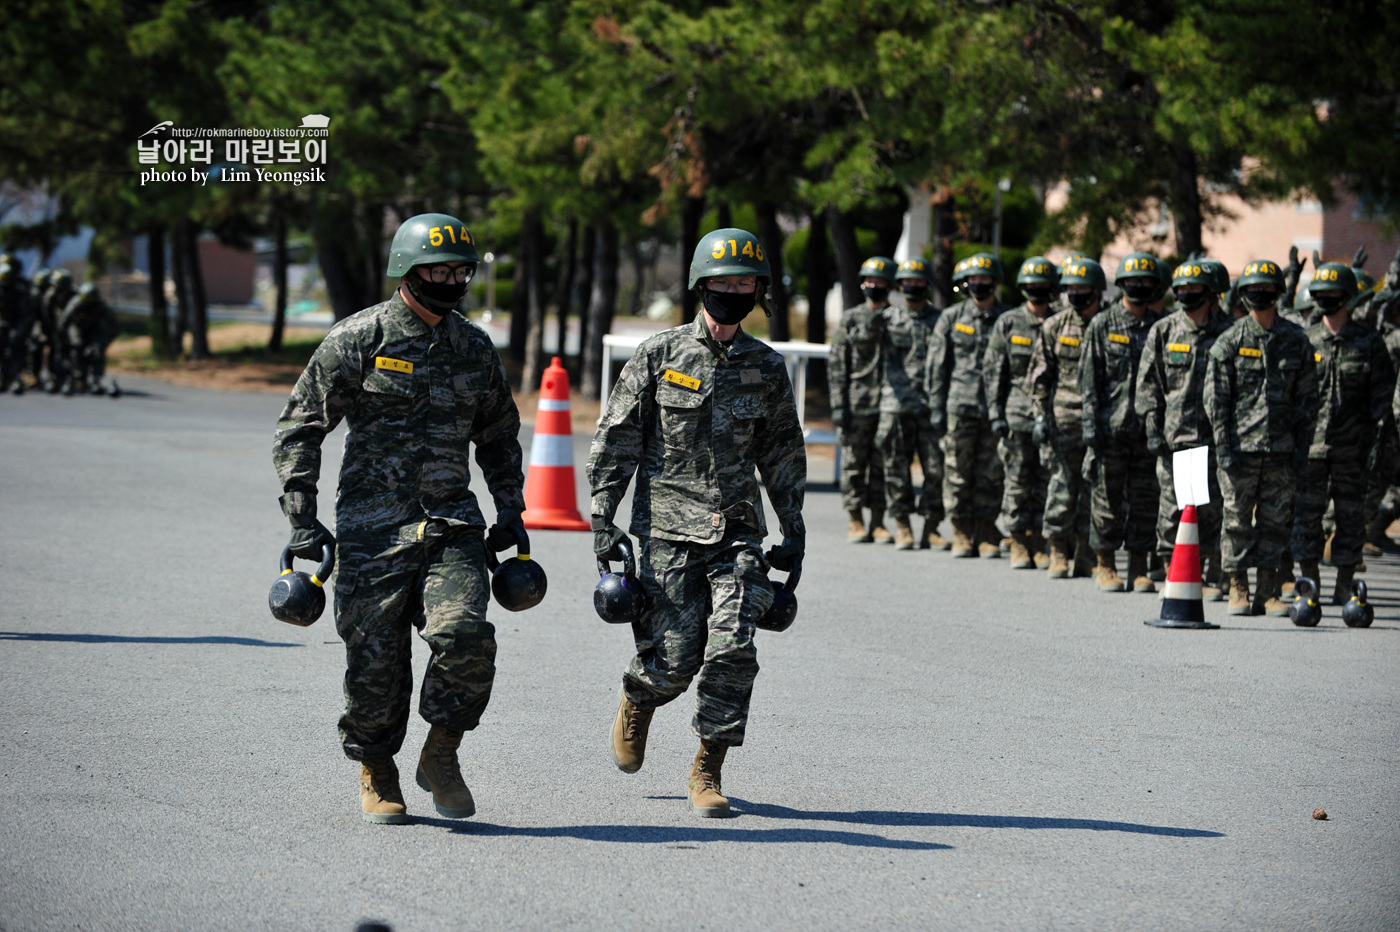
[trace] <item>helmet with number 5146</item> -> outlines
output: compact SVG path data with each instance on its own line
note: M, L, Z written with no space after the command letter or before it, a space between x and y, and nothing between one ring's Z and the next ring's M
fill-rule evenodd
M412 267L451 262L469 263L468 278L472 277L480 260L474 238L466 226L457 218L441 213L427 213L411 217L403 222L396 232L391 244L386 274L391 277L403 277Z
M720 276L753 275L763 280L765 287L772 278L766 253L757 237L745 230L734 228L726 228L713 231L702 238L697 245L690 264L688 289L694 289L701 279Z

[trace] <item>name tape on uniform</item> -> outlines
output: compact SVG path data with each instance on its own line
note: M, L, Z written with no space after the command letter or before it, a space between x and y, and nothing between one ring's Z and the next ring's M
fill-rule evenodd
M1032 338L1018 335L1012 335L1010 338L1012 344L1022 346L1031 346L1033 342Z
M1321 353L1315 352L1314 357L1316 362L1321 362L1323 358Z
M1262 358L1262 350L1246 347L1241 347L1238 352L1240 356L1251 358Z
M955 330L967 334L975 334L977 330L973 327L963 323L957 323L955 326Z
M414 364L410 362L381 356L375 358L375 368L411 374L414 370Z
M1130 344L1131 340L1128 336L1111 332L1108 337L1111 342L1121 344Z
M668 368L663 374L662 379L692 390L698 390L702 384L700 379L677 372Z
M1067 336L1059 336L1059 342L1064 345L1074 347L1078 347L1080 344L1080 340L1076 338Z
M1189 353L1192 349L1191 345L1179 343L1170 343L1167 348L1169 352L1176 352Z

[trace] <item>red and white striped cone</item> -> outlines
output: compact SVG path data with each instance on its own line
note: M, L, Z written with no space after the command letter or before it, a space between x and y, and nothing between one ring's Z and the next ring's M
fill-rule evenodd
M1207 623L1204 619L1200 550L1196 508L1193 504L1183 507L1164 591L1160 618L1143 622L1151 626L1171 628L1217 629L1219 625Z
M590 523L582 518L577 507L569 396L569 379L559 357L555 357L543 374L524 494L526 509L522 516L525 528L586 531L591 529Z

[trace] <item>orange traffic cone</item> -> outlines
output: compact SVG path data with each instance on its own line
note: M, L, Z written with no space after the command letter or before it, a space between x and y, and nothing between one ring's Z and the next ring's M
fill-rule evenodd
M1151 626L1174 628L1216 629L1221 626L1204 622L1200 553L1196 506L1188 504L1183 508L1164 591L1160 618L1143 622Z
M554 357L543 374L524 494L526 509L522 517L526 527L532 529L591 530L590 523L582 519L577 507L569 396L569 379L559 357Z

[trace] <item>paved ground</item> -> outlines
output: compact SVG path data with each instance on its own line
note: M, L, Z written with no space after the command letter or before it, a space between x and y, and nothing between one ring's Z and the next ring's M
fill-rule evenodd
M1162 631L1141 625L1158 607L1152 596L1098 594L1087 581L1054 581L995 562L845 544L839 502L827 485L808 493L811 545L798 622L785 634L763 634L749 743L731 756L724 782L741 816L723 823L694 820L681 802L694 741L687 698L658 713L645 770L629 777L614 769L605 746L630 637L594 618L588 597L595 577L586 534L538 533L534 548L551 581L546 603L521 616L492 609L501 645L496 693L481 728L466 739L464 761L480 812L465 823L436 818L425 794L408 787L413 825L375 827L359 821L355 766L342 757L335 736L342 652L329 618L306 630L273 622L264 605L285 533L268 453L277 397L204 392L131 379L124 399L0 397L0 888L0 929L348 929L371 917L400 930L482 928L1400 929L1400 560L1381 560L1368 575L1380 613L1372 630L1343 629L1335 610L1313 631L1271 618L1228 619L1219 604L1206 607L1222 631ZM407 770L427 728L415 718L402 761Z

